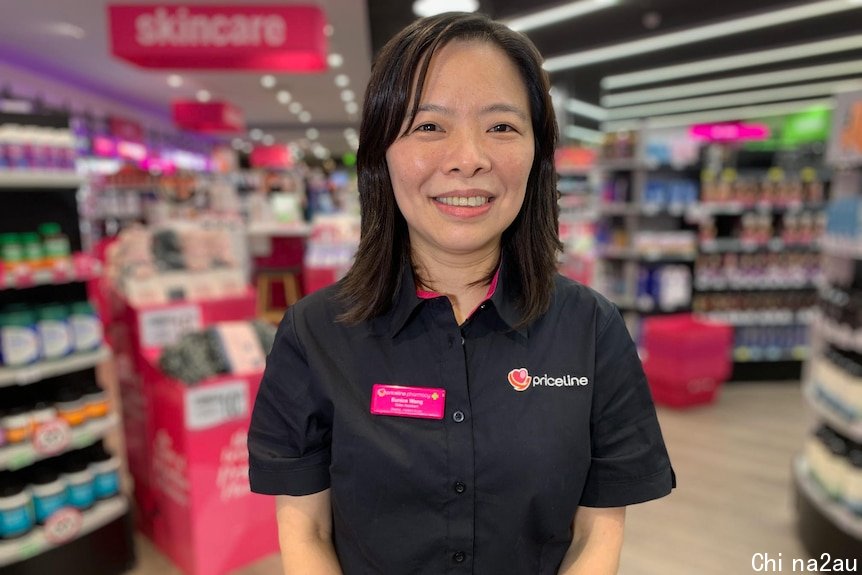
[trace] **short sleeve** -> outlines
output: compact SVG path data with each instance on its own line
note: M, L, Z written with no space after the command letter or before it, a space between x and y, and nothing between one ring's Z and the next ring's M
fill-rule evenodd
M614 308L607 317L605 325L599 328L596 344L595 382L591 420L591 463L580 504L589 507L616 507L639 503L667 495L675 485L675 477L662 436L652 399L637 351L621 316Z
M272 495L305 495L325 490L330 484L329 474L332 414L331 402L324 398L309 367L307 359L296 332L294 308L290 308L279 326L254 405L248 437L250 487L253 492Z

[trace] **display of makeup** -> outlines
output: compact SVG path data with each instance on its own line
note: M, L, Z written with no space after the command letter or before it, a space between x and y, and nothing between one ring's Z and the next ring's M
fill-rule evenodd
M771 287L798 287L809 286L820 278L820 255L816 253L789 251L791 252L699 254L695 262L695 278L696 286L701 289L709 289L713 287L721 289L755 287L759 289L767 289Z

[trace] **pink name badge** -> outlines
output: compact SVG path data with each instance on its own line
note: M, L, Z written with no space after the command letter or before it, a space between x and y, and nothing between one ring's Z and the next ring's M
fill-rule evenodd
M376 384L372 387L371 414L379 415L433 419L443 419L446 393L444 389Z

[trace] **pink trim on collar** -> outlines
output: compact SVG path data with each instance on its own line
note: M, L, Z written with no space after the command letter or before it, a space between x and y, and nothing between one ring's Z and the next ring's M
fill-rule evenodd
M494 294L496 290L498 282L500 269L499 266L496 270L491 282L487 293L483 302L491 298ZM443 295L436 292L427 291L417 288L416 291L416 295L421 299L432 299ZM476 311L472 311L470 315Z

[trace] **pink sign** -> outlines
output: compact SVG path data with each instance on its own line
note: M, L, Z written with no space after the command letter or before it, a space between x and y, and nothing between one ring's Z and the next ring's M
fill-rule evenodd
M702 124L691 126L689 132L690 136L694 139L725 142L757 140L763 140L768 138L770 134L769 126L761 124L724 123L726 124Z
M430 388L375 384L372 389L371 414L432 419L443 419L445 404L445 390L441 388Z
M184 100L172 102L172 108L173 118L176 125L182 129L205 133L233 133L245 131L245 122L243 114L239 108L228 102L201 102Z
M107 7L112 55L146 68L197 69L234 69L303 72L322 71L326 69L327 42L325 33L326 17L320 7L297 5L171 5L152 4L148 5L116 5Z

